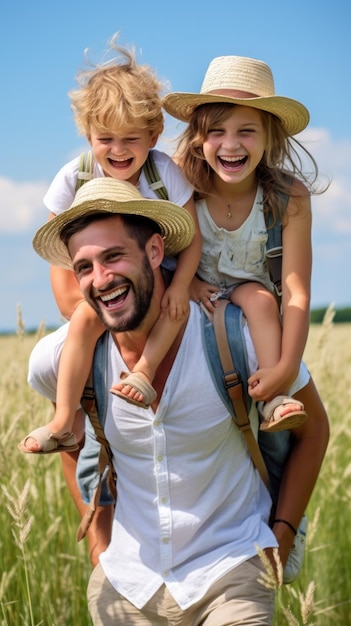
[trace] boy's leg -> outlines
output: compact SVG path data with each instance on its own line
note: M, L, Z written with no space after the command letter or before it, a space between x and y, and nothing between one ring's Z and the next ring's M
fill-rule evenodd
M153 381L157 370L160 364L168 352L175 340L184 322L184 317L180 320L171 320L167 314L162 318L158 319L154 325L148 338L142 356L132 369L132 377L124 376L118 384L114 385L111 391L127 400L143 405L146 401L147 406L157 397L155 392L149 383ZM141 379L139 388L138 382L138 378L133 374L138 374ZM143 393L144 385L146 393ZM148 393L148 397L144 396Z
M72 429L84 387L91 368L96 343L105 328L91 307L85 302L79 305L72 316L67 336L61 353L57 385L56 408L54 420L50 423L55 432L62 432Z
M77 441L81 440L84 430L84 419L79 420L77 411L85 384L89 374L97 341L104 329L102 324L91 307L86 303L81 303L72 317L65 342L61 353L57 383L56 402L56 408L53 420L43 428L33 432L23 440L21 447L22 451L37 453L46 448L48 434L54 435L56 440L60 445L60 439L64 440L64 436L75 434ZM51 451L61 451L61 445L59 449L55 448Z

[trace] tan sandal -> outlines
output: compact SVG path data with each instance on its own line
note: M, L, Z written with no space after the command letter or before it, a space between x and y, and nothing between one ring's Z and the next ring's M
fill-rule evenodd
M260 430L264 431L275 432L283 430L289 430L297 427L304 423L308 416L304 409L304 405L299 401L292 397L280 395L282 396L277 396L268 402L258 402L258 408L263 420L260 425ZM288 404L298 404L302 409L298 411L294 410L282 416L280 415L279 408Z
M29 433L18 445L18 447L22 452L36 454L47 454L59 452L71 452L79 449L76 436L74 433L66 433L59 437L49 431L48 427L44 426L36 429ZM29 438L35 439L40 444L40 449L36 451L31 450L25 445Z
M120 380L123 385L127 385L131 387L144 396L144 402L141 402L134 399L113 388L109 389L111 393L134 405L138 406L142 408L148 409L151 403L156 399L157 395L155 389L147 382L142 374L138 372L133 373L121 372L120 376Z

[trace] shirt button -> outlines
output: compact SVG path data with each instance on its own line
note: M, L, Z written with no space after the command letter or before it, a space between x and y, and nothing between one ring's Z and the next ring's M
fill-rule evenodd
M163 503L161 504L166 504L168 502L168 498L166 497L162 497L161 502Z
M157 427L160 425L160 421L159 420L155 420L154 422L154 426Z
M162 540L162 541L164 544L168 544L169 542L169 537L164 537Z
M164 576L166 579L169 575L169 571L167 570L165 571L164 572Z
M159 455L157 458L157 459L160 463L163 459L163 455Z

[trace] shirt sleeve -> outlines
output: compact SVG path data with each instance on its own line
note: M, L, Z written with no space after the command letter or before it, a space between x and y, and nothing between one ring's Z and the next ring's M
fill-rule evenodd
M55 176L43 200L44 204L52 214L58 215L68 209L72 204L75 194L79 163L79 157L64 165Z
M57 379L60 356L65 339L68 331L69 323L66 323L57 330L44 337L37 343L32 352L29 359L28 372L28 384L36 391L53 402L56 400Z

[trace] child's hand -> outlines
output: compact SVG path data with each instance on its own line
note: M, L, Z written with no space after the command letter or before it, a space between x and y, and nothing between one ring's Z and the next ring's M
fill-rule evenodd
M271 368L263 368L259 369L252 375L248 378L248 391L250 396L256 401L268 401L278 395L286 394L288 391L293 381L290 377L288 378L286 373L282 372L278 365Z
M173 321L179 321L187 315L189 310L189 295L187 291L182 291L175 287L171 284L165 292L161 301L161 312L160 317L161 319L168 310L169 318Z
M205 282L201 280L196 277L194 277L190 287L190 296L192 300L198 303L202 303L210 313L214 313L214 307L218 306L216 298L219 292L219 288L214 285Z

